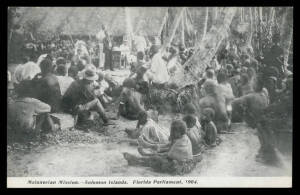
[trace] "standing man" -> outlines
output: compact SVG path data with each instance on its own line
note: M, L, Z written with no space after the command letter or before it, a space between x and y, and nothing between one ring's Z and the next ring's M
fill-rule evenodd
M111 38L107 31L105 30L104 29L105 35L105 37L103 41L103 51L105 55L104 69L106 70L109 69L112 71L115 69L113 69L112 60L112 43Z

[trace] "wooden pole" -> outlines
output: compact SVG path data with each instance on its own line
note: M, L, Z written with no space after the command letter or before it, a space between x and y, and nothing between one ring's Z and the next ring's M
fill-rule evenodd
M166 12L164 16L163 21L158 32L159 37L160 36L166 24L168 17L168 11L169 7L168 9L167 7Z
M205 14L204 25L202 34L201 41L205 38L207 30L208 18L208 7L206 7L205 10Z
M181 41L185 48L185 34L184 36L185 32L184 23L184 18L186 17L181 17ZM183 14L184 16L185 14L185 10Z
M180 10L179 14L176 15L174 20L172 24L171 25L170 30L171 34L167 37L165 42L162 47L162 50L165 50L167 46L168 47L170 45L173 39L178 26L180 21L181 21L182 16L185 9L185 7L184 7Z

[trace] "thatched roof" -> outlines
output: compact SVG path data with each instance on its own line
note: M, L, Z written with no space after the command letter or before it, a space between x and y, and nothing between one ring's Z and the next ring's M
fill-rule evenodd
M19 22L22 25L26 28L30 28L30 26L36 26L36 32L48 31L55 32L59 31L65 34L96 34L103 23L112 34L117 35L125 34L126 30L126 24L125 7L20 7L18 11L21 15ZM133 33L139 29L143 29L146 35L157 35L158 32L163 20L167 7L129 7L130 17Z

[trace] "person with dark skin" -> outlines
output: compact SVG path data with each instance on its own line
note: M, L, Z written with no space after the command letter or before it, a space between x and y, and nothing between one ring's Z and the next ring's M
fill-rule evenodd
M244 96L242 95L246 95L253 92L254 90L251 84L250 83L248 75L246 73L242 73L244 74L241 74L240 83L238 89L239 87L238 92L239 90L238 97Z
M41 70L41 74L37 74L35 78L33 80L36 94L35 95L36 98L50 105L51 107L51 112L60 112L62 111L61 107L61 103L62 97L59 84L58 79L53 73L53 65L51 60L46 58L41 62L40 66Z
M55 131L58 127L54 125L54 124L49 114L51 109L49 105L34 98L32 98L32 90L29 89L32 87L30 80L24 80L18 85L16 87L17 98L8 104L8 110L7 108L8 116L8 124L15 132L20 133L38 134L42 132L45 133L51 131ZM11 133L13 132L8 132Z
M202 130L197 127L196 122L196 118L192 115L185 115L182 120L186 123L187 129L187 135L191 141L192 145L193 155L197 155L203 151L204 143L205 145L204 137L204 133L202 133Z
M136 90L136 83L133 79L127 78L123 83L123 89L121 93L120 98L119 110L117 116L118 118L120 115L128 119L133 120L137 120L138 113L145 110L144 105L143 98L142 94L137 91Z
M78 118L83 113L90 113L90 111L95 111L99 114L102 119L104 123L103 126L112 125L115 123L110 122L100 101L94 92L95 87L94 85L94 81L98 80L98 76L96 73L93 69L88 69L84 71L83 78L82 80L77 80L73 82L66 92L63 98L63 104L64 110L68 113L75 115L79 114Z
M203 111L202 117L201 118L201 122L203 129L205 133L205 135L204 139L207 145L213 147L217 146L216 145L217 135L217 129L213 121L214 117L215 114L213 109L209 108L205 108Z
M186 126L184 122L180 120L176 120L172 122L171 127L170 141L171 143L170 149L166 152L159 152L146 157L138 157L134 155L127 153L123 153L124 158L125 158L130 166L141 166L150 167L154 169L155 171L160 172L178 175L181 175L189 173L194 169L196 165L202 158L195 159L193 158L192 149L192 145L190 140L186 134Z

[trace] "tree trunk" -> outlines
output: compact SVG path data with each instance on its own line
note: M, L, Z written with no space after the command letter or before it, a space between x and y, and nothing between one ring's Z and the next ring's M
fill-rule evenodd
M184 22L185 22L186 13L184 10L183 16L185 17L181 17L181 42L184 46L185 48L185 27L183 26L185 26Z
M212 26L210 30L206 35L206 36L200 43L198 48L196 48L194 55L183 65L182 69L177 72L175 76L177 82L176 84L180 87L184 86L188 84L197 82L201 79L201 75L204 71L207 66L210 62L212 58L216 53L221 43L228 35L228 30L233 18L236 13L237 9L236 7L226 7L221 11L219 19L216 24Z
M162 50L165 50L171 43L173 39L176 32L178 26L181 20L183 13L185 9L184 7L182 8L181 8L180 12L176 14L176 15L173 22L170 27L170 32L171 32L166 39L162 47Z
M205 17L203 25L204 23L204 25L201 38L200 41L201 41L205 38L207 30L208 18L208 7L206 7L205 10Z
M282 29L283 30L282 35L282 42L283 52L284 60L284 64L286 67L288 60L290 47L292 42L293 30L293 23L291 22L293 18L291 17L293 17L292 10L293 12L292 8L287 8L283 18L283 22Z
M252 47L252 42L253 30L254 29L253 26L254 21L253 23L252 9L250 6L249 8L248 11L249 9L250 21L250 33L248 37L247 38L247 44L245 44Z

